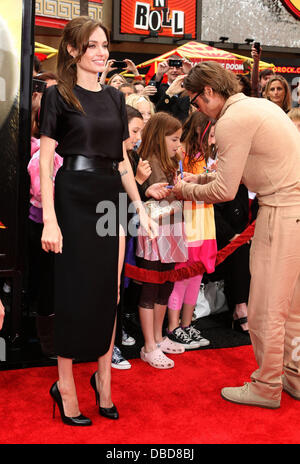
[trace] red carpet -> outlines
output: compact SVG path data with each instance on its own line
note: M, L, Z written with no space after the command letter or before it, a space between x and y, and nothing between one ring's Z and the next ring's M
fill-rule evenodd
M57 414L55 420L52 419L52 401L48 393L50 387L57 377L56 367L34 368L10 371L0 371L0 444L186 444L300 444L299 416L300 412L300 403L283 392L280 410L271 410L246 406L241 406L224 401L220 395L220 389L225 386L238 386L249 380L249 376L256 367L251 345L237 348L233 348L187 352L182 355L171 356L175 361L175 368L163 371L154 369L139 360L133 360L131 370L125 371L113 370L113 399L119 408L120 417L119 421L110 421L98 415L94 400L94 395L89 385L90 375L95 371L96 363L74 364L74 370L81 411L93 420L93 427L81 428L65 426L61 421L56 407Z

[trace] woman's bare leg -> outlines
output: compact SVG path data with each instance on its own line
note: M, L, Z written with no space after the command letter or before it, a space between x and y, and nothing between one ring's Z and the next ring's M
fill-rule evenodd
M114 345L116 328L116 319L115 319L111 342L109 349L104 355L98 358L98 371L96 377L96 385L99 392L100 398L100 406L105 408L109 408L113 406L111 398L111 362L113 349ZM119 241L118 273L118 284L117 303L119 303L120 295L121 275L124 262L125 250L126 243L125 238L125 234L122 226L120 226Z
M120 296L120 291L122 268L123 269L125 255L126 241L125 233L123 228L120 224L119 235L119 246L118 267L118 287L117 304L119 304Z
M115 320L114 327L110 346L108 352L102 356L98 358L98 371L96 377L96 384L100 397L100 406L105 408L109 408L113 406L111 398L111 361L115 338L116 324L116 318Z
M59 378L58 383L58 388L62 398L63 404L64 412L67 417L77 417L80 413L77 397L75 383L73 375L73 370L72 359L58 356L58 374Z

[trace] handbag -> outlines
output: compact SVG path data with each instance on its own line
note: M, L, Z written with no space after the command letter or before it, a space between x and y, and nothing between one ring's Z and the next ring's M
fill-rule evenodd
M224 280L212 282L210 280L207 284L201 283L197 301L194 312L194 318L196 319L207 316L211 314L219 314L229 310L227 300L224 291Z
M211 312L209 302L205 294L205 284L201 283L197 300L194 311L194 318L192 319L196 320L202 317L208 316Z
M205 286L205 294L210 306L211 314L218 314L229 310L226 297L224 291L224 280L212 282L210 280Z

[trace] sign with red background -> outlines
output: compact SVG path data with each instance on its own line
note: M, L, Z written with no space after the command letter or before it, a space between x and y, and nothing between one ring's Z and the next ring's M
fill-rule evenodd
M197 0L190 0L186 1L178 0L121 0L120 19L120 34L149 35L150 30L157 32L159 37L176 37L177 35L190 34L192 39L196 39L197 4Z
M298 19L300 19L300 1L298 0L281 0L283 4L292 15Z

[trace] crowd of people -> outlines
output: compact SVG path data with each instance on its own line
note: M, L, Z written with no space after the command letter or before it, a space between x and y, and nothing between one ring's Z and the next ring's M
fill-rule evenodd
M151 368L166 369L175 367L170 356L211 344L195 327L193 320L203 274L174 282L155 283L127 279L124 275L124 263L135 264L140 270L161 272L180 269L196 262L203 262L208 280L224 279L226 294L232 314L233 328L251 337L259 368L247 390L223 389L222 396L230 401L268 407L278 407L280 384L269 380L273 362L269 341L275 324L270 313L283 294L273 295L266 281L271 260L264 246L264 226L278 218L260 219L268 208L292 210L290 216L300 222L299 153L295 147L300 129L300 108L292 106L291 90L287 81L270 69L259 72L260 53L252 46L253 71L250 79L224 70L216 62L196 64L175 55L158 64L157 73L145 82L132 60L125 59L127 79L118 70L108 52L109 40L107 30L101 23L81 16L69 22L65 27L59 49L56 74L34 71L35 77L46 82L47 88L44 93L34 92L32 98L31 159L28 166L30 179L28 296L36 311L37 332L44 355L58 359L58 381L51 386L50 393L65 424L87 426L93 422L80 412L72 366L72 359L96 358L99 366L90 381L102 416L116 420L120 415L111 398L111 367L128 370L131 366L122 353L122 345L133 346L137 341L123 326L124 314L135 306L144 342L139 355ZM254 256L251 242L239 247L221 266L215 267L217 252L238 237L255 218L259 223ZM126 233L127 225L119 220L119 195L124 191L134 205L138 218L137 234ZM102 202L113 202L115 214L115 232L102 237L96 231L96 223L106 215L97 206ZM289 360L285 365L285 389L300 400L300 367ZM279 149L273 131L282 132L290 151L290 160L276 158ZM290 274L289 299L293 297L300 274L298 254ZM256 307L260 297L265 307L263 320ZM273 151L277 166L272 166L266 150ZM272 273L270 287L279 280ZM293 222L289 238L297 231ZM289 315L287 308L281 319L287 320ZM294 162L294 176L288 166ZM282 181L272 173L275 168ZM300 316L295 309L294 319ZM263 255L264 264L258 262Z

